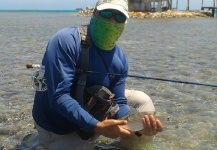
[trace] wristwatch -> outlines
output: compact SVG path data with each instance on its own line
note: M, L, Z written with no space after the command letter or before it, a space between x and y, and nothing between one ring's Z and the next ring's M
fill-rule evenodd
M136 133L135 131L135 135L139 137L143 135L141 134L137 131Z

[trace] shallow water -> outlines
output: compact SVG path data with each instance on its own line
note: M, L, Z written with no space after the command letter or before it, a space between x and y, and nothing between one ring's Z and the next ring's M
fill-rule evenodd
M118 42L119 46L123 49L128 58L130 70L129 74L135 75L203 83L217 85L217 46L216 42L217 36L217 18L202 18L199 19L130 19L123 35ZM25 66L27 62L40 63L42 57L48 40L57 30L65 27L78 25L89 22L90 17L75 17L68 13L0 13L0 52L1 56L0 67L0 143L0 149L13 149L20 144L22 138L26 135L35 131L33 128L33 121L31 115L34 91L31 85L30 79L35 70L28 70ZM162 81L127 78L127 88L142 90L148 94L152 99L156 107L156 111L164 115L162 119L172 118L176 120L176 124L165 124L165 131L157 135L151 143L151 148L146 145L140 145L138 149L157 149L178 150L187 149L191 150L206 149L212 150L217 148L217 88L166 82ZM136 143L128 143L128 149L132 150Z

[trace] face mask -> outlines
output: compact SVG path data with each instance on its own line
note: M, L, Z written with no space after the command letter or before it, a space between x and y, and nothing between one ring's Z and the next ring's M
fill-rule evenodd
M106 20L101 19L94 16L92 16L92 18L90 22L90 35L93 41L96 46L103 50L111 50L114 48L115 44L115 43L121 35L125 27L126 23L112 23Z

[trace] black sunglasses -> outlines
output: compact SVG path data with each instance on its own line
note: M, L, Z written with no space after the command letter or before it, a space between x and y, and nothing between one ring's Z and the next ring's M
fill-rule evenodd
M127 19L125 15L121 13L115 13L110 10L102 10L98 12L100 13L99 14L102 18L109 19L110 19L114 16L116 22L120 23L124 23L126 20Z

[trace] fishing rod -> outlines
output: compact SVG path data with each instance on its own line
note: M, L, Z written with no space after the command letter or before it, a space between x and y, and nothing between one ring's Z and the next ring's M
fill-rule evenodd
M217 85L209 84L194 82L185 81L175 80L160 78L149 77L145 76L133 75L127 74L129 75L119 74L108 73L100 72L90 71L86 71L87 73L100 74L112 75L117 76L125 76L127 77L138 78L152 80L156 80L170 82L177 83L188 84L195 85L206 86L213 87L217 87Z
M217 85L211 84L200 83L196 82L184 81L178 80L174 80L162 78L157 78L144 76L134 75L126 74L128 75L122 74L108 73L104 72L88 71L86 71L86 73L99 74L109 75L116 76L124 76L128 77L137 78L151 80L155 80L168 82L179 83L185 84L196 85L202 86L213 87L217 88ZM31 68L38 68L42 67L38 64L27 63L26 66L28 69Z

